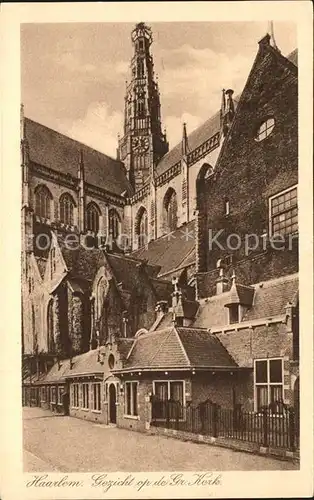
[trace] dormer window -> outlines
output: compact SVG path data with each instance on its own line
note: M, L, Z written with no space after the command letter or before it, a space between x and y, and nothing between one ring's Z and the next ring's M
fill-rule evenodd
M255 137L255 141L260 142L267 138L273 131L275 125L275 121L274 118L268 118L261 123L256 132Z
M239 308L241 307L237 304L232 304L234 305L229 306L229 324L231 324L238 323L240 319Z

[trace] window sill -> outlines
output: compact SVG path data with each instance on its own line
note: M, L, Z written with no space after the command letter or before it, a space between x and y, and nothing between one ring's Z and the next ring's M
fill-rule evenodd
M101 410L92 410L91 409L92 413L98 414L101 414L102 413Z
M139 416L131 415L124 415L124 418L134 420L140 420Z
M91 410L88 408L80 408L81 410L87 412Z
M80 408L77 406L71 406L71 409L77 410Z

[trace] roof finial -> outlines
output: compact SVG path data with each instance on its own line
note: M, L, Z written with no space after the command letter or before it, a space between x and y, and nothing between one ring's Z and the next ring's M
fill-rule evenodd
M270 42L271 46L280 52L277 45L275 40L274 29L274 25L273 21L269 21L268 24L268 33L270 36Z
M235 285L236 280L236 276L235 271L233 268L232 277L231 275L232 285Z
M187 154L188 150L188 138L187 133L186 124L184 121L183 125L183 129L182 144L182 154L185 155Z

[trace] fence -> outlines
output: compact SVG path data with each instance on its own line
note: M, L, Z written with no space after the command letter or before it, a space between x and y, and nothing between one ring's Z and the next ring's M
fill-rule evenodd
M293 408L279 403L272 407L264 407L260 413L242 411L240 406L230 409L223 408L210 401L206 401L196 406L189 405L185 407L176 401L167 401L153 400L152 405L152 425L216 437L222 437L256 443L265 447L274 447L287 449L293 451L299 448L299 426L298 417Z

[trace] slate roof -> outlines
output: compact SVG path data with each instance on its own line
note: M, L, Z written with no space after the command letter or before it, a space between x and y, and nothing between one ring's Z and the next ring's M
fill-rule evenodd
M30 160L35 163L69 175L75 178L78 176L78 167L81 150L83 153L83 158L85 169L85 178L86 182L95 186L99 186L114 194L120 195L125 191L131 194L131 188L126 176L126 172L123 163L93 149L60 133L34 121L25 117L25 135L29 144L29 148Z
M247 311L243 318L243 321L266 317L273 317L277 315L284 314L285 310L284 309L288 302L292 302L299 287L298 274L288 276L268 281L254 286L255 291L252 308Z
M260 283L252 286L254 293L252 306L248 308L242 319L242 322L263 318L271 318L285 313L285 307L289 301L292 302L298 290L298 275L294 274ZM225 292L222 294L213 296L201 301L193 326L199 328L213 328L221 327L228 324L228 309L224 306L230 302L230 292Z
M80 246L76 249L71 249L64 246L60 245L61 251L67 267L73 277L80 277L84 279L89 281L93 281L96 274L98 270L104 262L104 256L102 250L98 249L88 249Z
M229 295L229 299L226 305L236 304L240 304L244 306L252 306L252 304L254 293L254 289L255 288L246 286L236 283L234 283L231 288Z
M147 247L144 247L132 253L131 256L141 259L146 259L150 265L160 266L160 276L169 273L177 268L184 267L184 263L193 251L195 246L194 227L195 222L193 220L182 226L175 231L159 238L148 243Z
M291 62L296 66L298 66L298 49L296 49L290 53L287 57L287 59Z
M124 366L125 370L136 369L153 369L157 370L170 369L213 368L228 368L237 366L233 360L217 338L210 333L193 328L177 327L172 326L163 330L159 330L145 334L140 335L135 341L128 358Z
M122 254L107 253L106 258L113 272L118 283L122 283L123 288L131 291L137 286L143 283L143 274L141 268L143 266L148 270L147 275L149 276L157 274L160 268L155 269L150 266L148 266L139 259L135 259L130 256L126 256Z

